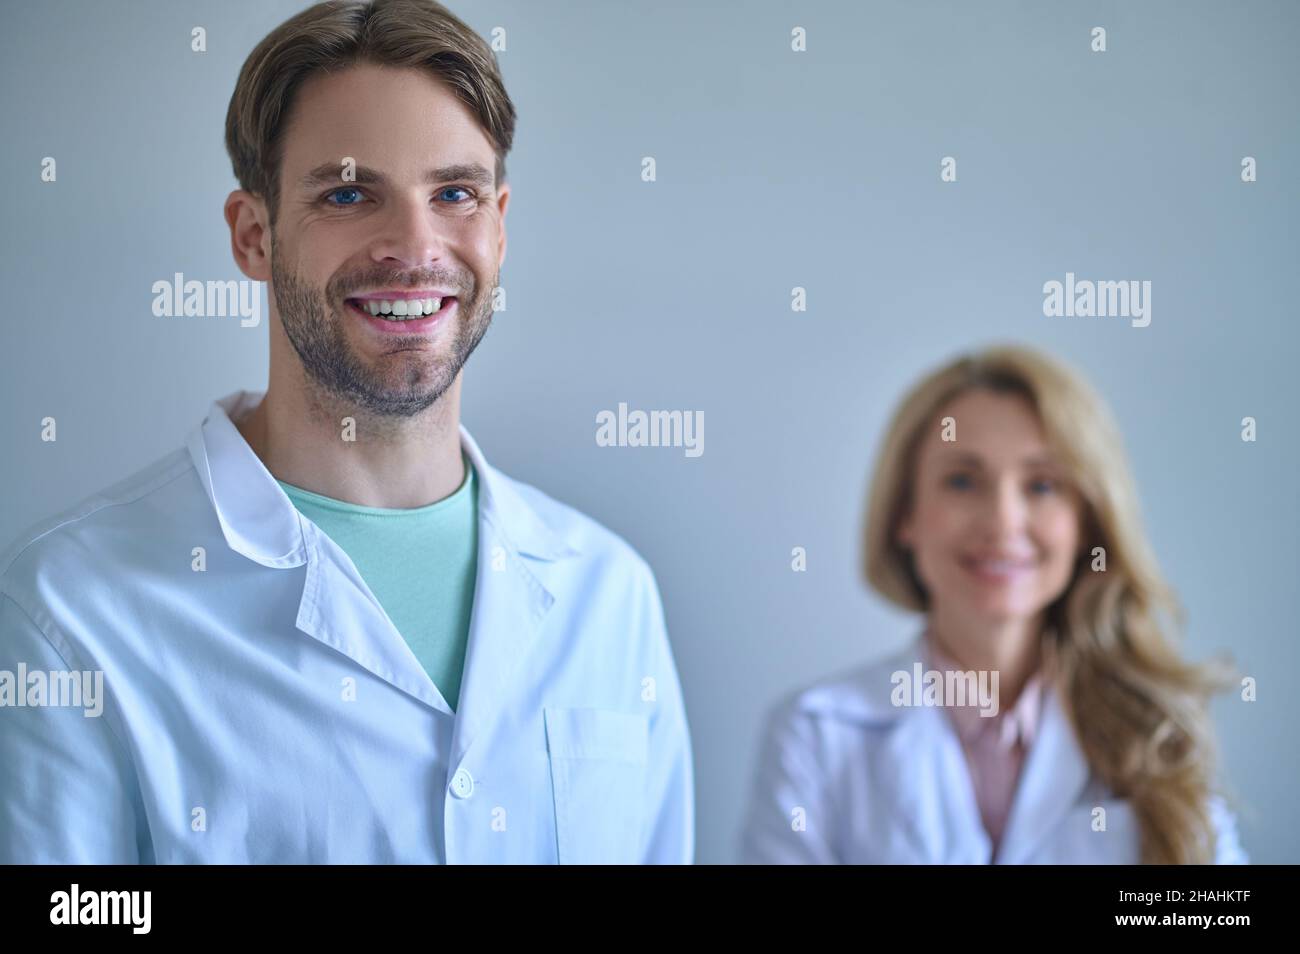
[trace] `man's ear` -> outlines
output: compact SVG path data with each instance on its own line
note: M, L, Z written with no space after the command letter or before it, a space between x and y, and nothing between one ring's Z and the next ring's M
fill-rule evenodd
M506 237L505 218L507 206L510 195L510 187L508 183L503 183L498 191L499 225L499 239L498 270L503 265L506 254L507 241Z
M258 281L269 282L271 277L269 217L265 203L261 198L243 190L236 190L229 194L224 207L224 216L230 228L232 254L237 265L248 278Z

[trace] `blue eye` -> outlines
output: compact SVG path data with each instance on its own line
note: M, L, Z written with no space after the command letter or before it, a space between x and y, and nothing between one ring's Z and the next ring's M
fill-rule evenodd
M348 206L356 204L360 201L361 194L360 190L354 187L345 187L331 191L325 197L326 203L337 206ZM344 195L345 194L351 194L357 197L355 200L351 201L334 202L330 200L336 196Z
M1055 492L1056 488L1056 482L1049 479L1042 479L1031 482L1031 491L1035 494L1049 494Z
M946 481L946 486L955 489L969 489L973 484L971 476L965 473L956 473L949 476Z
M461 187L447 187L442 190L440 194L444 195L449 192L460 192L468 194L467 190ZM460 200L451 200L455 202Z

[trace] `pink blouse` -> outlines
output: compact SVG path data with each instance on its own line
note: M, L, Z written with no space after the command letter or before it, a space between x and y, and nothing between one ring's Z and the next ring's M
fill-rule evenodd
M1022 765L1038 727L1044 689L1043 675L1040 669L1029 679L1011 710L1000 708L996 716L982 716L977 705L946 707L964 751L983 824L992 841L995 853L1002 837ZM927 668L942 671L965 671L967 667L961 666L941 651L927 631L924 641L928 657Z

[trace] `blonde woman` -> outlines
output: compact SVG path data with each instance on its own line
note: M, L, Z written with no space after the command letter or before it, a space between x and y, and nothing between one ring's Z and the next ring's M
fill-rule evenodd
M1184 662L1170 637L1182 614L1141 531L1135 490L1118 430L1099 397L1073 371L1024 347L999 347L954 361L920 381L898 408L879 457L868 500L863 567L868 583L894 604L925 614L919 638L899 654L833 677L785 698L769 716L742 838L742 861L754 863L1245 863L1232 816L1213 787L1215 760L1206 700L1226 682L1222 669Z

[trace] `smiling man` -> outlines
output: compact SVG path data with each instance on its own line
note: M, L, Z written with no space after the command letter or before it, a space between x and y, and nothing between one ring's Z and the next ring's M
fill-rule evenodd
M0 670L104 672L103 716L48 705L0 709L0 862L691 862L693 853L692 759L683 701L652 571L628 544L590 519L492 468L459 419L463 368L489 326L506 247L506 158L516 115L487 44L444 8L426 0L320 3L279 26L248 57L230 104L225 138L240 185L224 206L236 263L249 278L270 283L270 380L265 393L236 392L218 400L181 450L25 534L0 561Z

